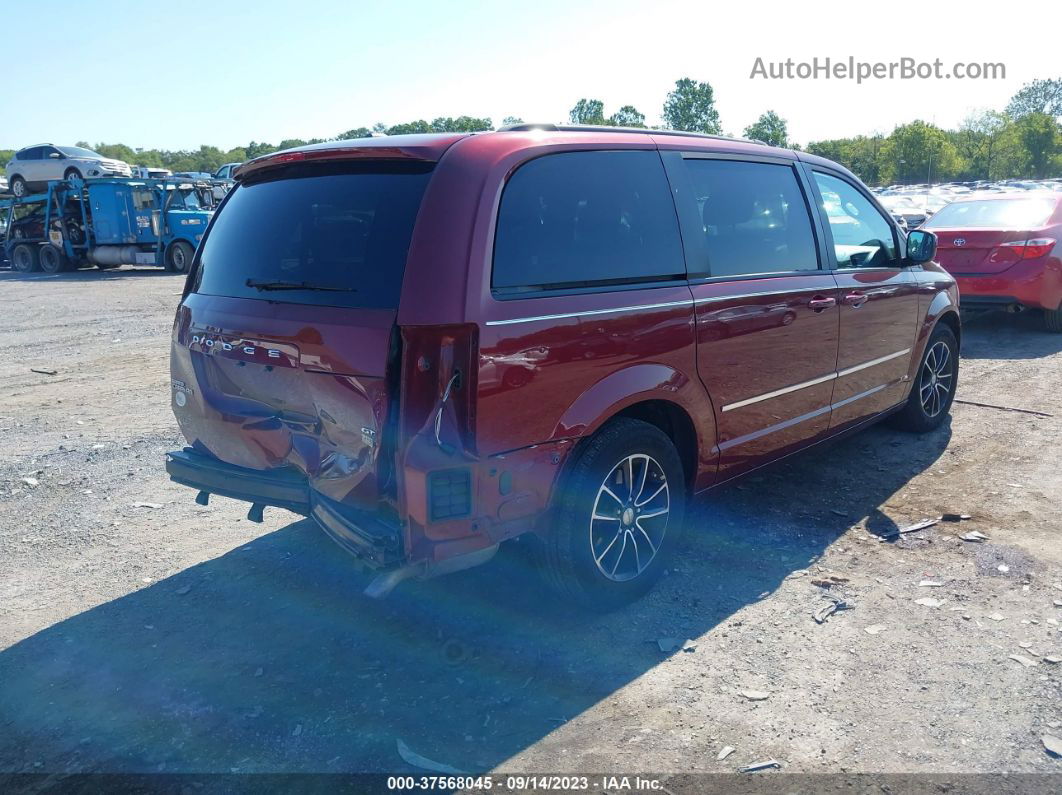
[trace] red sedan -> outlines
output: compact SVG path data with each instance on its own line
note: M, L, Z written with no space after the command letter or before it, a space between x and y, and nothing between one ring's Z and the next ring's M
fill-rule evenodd
M1062 332L1062 253L1058 242L1062 237L1062 194L1022 192L956 200L942 209L924 226L938 237L937 261L957 279L963 308L1007 308L1024 307L1042 310L1048 330Z

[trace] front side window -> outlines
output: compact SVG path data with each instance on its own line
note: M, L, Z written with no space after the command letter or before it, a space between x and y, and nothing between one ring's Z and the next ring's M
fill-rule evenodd
M833 176L815 171L814 176L822 198L822 205L832 236L838 268L899 267L896 243L892 226L864 195L848 182Z
M689 178L704 240L705 263L691 263L691 272L722 276L761 274L818 269L818 259L809 212L793 168L787 165L722 159L687 158L682 161Z
M654 151L588 151L546 155L521 166L508 181L502 197L497 222L492 279L492 288L510 292L556 288L655 282L685 277L685 266L673 201L659 155Z

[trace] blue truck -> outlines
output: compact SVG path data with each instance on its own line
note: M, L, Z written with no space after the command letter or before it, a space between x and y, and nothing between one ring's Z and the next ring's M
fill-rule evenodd
M91 264L104 270L122 265L158 265L177 272L186 271L214 210L211 183L169 178L154 179L100 178L49 181L46 192L0 201L3 253L15 271L57 273Z

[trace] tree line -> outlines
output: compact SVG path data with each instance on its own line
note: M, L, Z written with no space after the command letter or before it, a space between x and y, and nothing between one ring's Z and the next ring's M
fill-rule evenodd
M1020 89L1002 111L988 110L971 115L952 131L918 120L897 126L890 134L875 134L808 142L804 147L789 139L786 120L770 109L742 131L743 136L777 146L801 149L842 163L869 184L911 183L961 180L1062 177L1062 78L1031 81ZM166 168L176 172L212 172L226 162L241 162L274 151L331 140L347 140L379 135L444 132L476 132L494 129L492 119L465 115L354 128L329 138L287 139L275 144L255 141L227 150L205 144L194 150L135 149L123 144L77 142L104 155L137 165ZM712 85L686 77L678 80L666 97L661 112L662 128L721 135L723 130ZM632 105L623 105L606 117L602 100L581 97L569 112L570 123L646 128L645 115ZM14 150L0 150L0 163L9 160ZM523 122L519 117L503 118L501 126Z

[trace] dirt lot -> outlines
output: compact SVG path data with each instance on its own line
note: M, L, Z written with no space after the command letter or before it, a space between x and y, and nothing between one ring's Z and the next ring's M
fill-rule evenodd
M167 345L181 278L155 270L32 277L0 272L0 771L60 773L75 771L416 771L398 754L398 739L421 755L465 771L732 771L748 763L774 758L785 772L1061 772L1062 761L1044 752L1042 735L1062 736L1062 668L1045 657L1062 657L1062 466L1062 336L1041 332L1031 316L985 316L967 324L959 398L1055 414L1053 418L957 404L950 425L922 438L879 427L765 472L697 506L684 558L647 600L602 619L545 604L519 544L503 551L492 565L445 579L405 586L383 603L361 597L366 578L309 522L274 508L261 526L247 521L239 503L218 499L202 508L163 474L163 454L181 444L169 411ZM944 512L969 513L973 518L887 539L896 529ZM851 606L819 625L811 615L835 595ZM659 638L690 639L687 651L661 652ZM973 530L990 537L982 544L957 539Z

